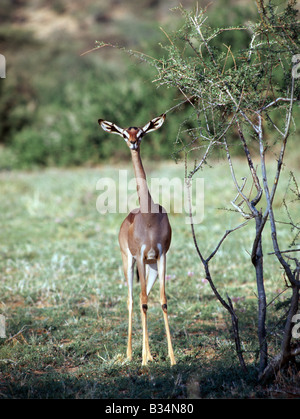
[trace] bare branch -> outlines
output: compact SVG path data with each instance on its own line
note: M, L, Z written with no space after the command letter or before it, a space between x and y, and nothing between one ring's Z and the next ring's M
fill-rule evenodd
M237 194L237 195L233 201L231 201L232 206L240 213L241 213L242 216L247 219L251 219L254 217L251 215L247 214L242 210L241 205L242 205L244 201L242 200L239 204L235 204L235 202L239 196L239 194ZM244 177L241 179L243 180L243 184L241 188L241 190L242 192L246 183L247 179L248 178Z
M203 257L198 244L195 232L192 214L191 199L190 188L191 182L191 178L186 178L187 187L188 195L189 213L194 244L199 257L205 270L205 274L208 281L212 290L219 301L228 312L230 313L234 337L235 342L236 350L241 366L244 371L248 371L243 357L243 352L241 348L241 344L240 340L239 331L238 318L233 307L231 299L227 295L228 303L224 300L218 291L212 279L210 272L209 266L209 262L213 257L216 253L227 236L232 232L240 228L248 222L248 220L242 224L231 230L227 230L215 249L209 257L205 260Z
M259 136L261 163L263 178L264 191L265 191L267 203L267 208L270 218L271 234L273 245L274 250L277 258L283 267L287 275L289 280L292 285L298 286L297 282L293 274L289 265L283 257L278 244L277 233L275 219L272 206L280 175L285 151L286 147L287 138L288 138L293 104L294 84L294 79L292 76L291 95L291 100L290 105L287 112L286 118L286 122L285 135L282 141L282 145L273 184L272 192L270 193L268 184L265 161L264 149L263 145L262 132ZM260 119L261 122L261 116Z
M229 150L225 136L223 140L224 142L225 148L229 165L231 172L232 178L234 182L236 188L239 194L243 200L247 205L253 216L255 216L257 211L253 206L253 209L249 200L244 194L241 188L240 188L236 179L235 173L233 167Z
M294 86L294 77L292 77L291 94L290 101L290 105L287 111L286 118L286 123L284 136L282 140L282 145L278 161L276 174L275 175L272 191L270 196L271 202L272 203L274 198L277 187L283 161L286 145L290 130L291 117L292 113L293 106Z
M253 180L254 183L257 190L257 194L255 198L251 201L251 205L253 206L253 210L255 211L255 207L260 200L262 195L262 188L261 188L259 179L257 175L257 173L254 167L250 152L240 126L238 122L237 123L239 136L242 143L247 160L248 164Z
M286 250L282 251L281 249L281 253L285 253L296 252L300 252L300 249L289 249L291 250ZM273 255L277 253L275 252L272 252L268 253L268 255Z
M217 245L215 249L211 254L206 260L206 262L209 262L215 255L219 249L221 245L228 235L233 232L243 227L247 224L249 220L246 220L246 221L240 224L236 227L232 229L226 231L221 239Z
M279 102L291 102L291 100L293 101L297 101L297 99L295 98L286 98L281 97L277 98L273 101L268 104L260 109L260 112L265 110L268 109L268 108L273 106Z

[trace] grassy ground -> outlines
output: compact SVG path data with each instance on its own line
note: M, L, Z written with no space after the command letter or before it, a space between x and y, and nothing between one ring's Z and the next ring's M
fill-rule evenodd
M126 164L119 167L101 167L93 169L53 170L27 172L4 172L0 174L0 193L1 241L0 258L1 280L0 314L5 316L6 338L0 339L0 398L117 398L272 397L286 394L281 392L282 383L276 383L265 389L257 384L256 292L255 279L248 253L253 235L253 224L229 237L215 259L212 268L213 275L222 295L230 294L240 316L241 333L249 372L244 375L238 364L230 331L230 318L215 299L205 279L191 239L190 228L184 221L185 215L171 213L170 218L173 230L173 239L168 258L167 287L169 317L177 365L170 369L157 283L151 294L148 310L150 345L155 361L146 367L141 367L141 328L138 302L139 284L134 284L135 302L133 362L126 362L127 316L127 287L123 277L117 238L118 230L124 214L99 214L96 209L96 202L100 192L96 190L97 181L103 176L118 180L118 170L131 166ZM221 207L230 207L230 201L235 195L226 164L217 164L214 169L207 169L205 173L205 210L203 223L196 226L200 246L205 254L212 250L226 228L236 226L241 220L235 213L217 209ZM285 286L276 262L267 252L272 248L266 236L265 278L268 302L272 301ZM282 312L277 306L290 295L287 290L269 306L268 323L270 355L278 350ZM183 177L183 168L172 163L147 166L148 177ZM237 173L243 175L244 164L236 162ZM288 170L284 172L282 192L287 185ZM280 233L283 241L290 239L290 231Z

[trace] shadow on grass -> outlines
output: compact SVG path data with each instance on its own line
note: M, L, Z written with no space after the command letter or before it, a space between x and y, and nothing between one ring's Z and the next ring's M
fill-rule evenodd
M257 388L255 368L250 368L248 375L244 374L238 366L224 367L221 362L213 365L201 365L200 360L186 363L182 361L177 365L171 368L167 366L156 363L146 367L142 367L135 365L115 365L108 367L99 366L98 371L96 367L88 369L87 366L77 368L72 372L61 372L54 371L42 372L19 369L3 376L0 380L0 398L49 399L59 398L64 399L72 398L107 399L185 399L208 398L231 398L264 397L263 389Z

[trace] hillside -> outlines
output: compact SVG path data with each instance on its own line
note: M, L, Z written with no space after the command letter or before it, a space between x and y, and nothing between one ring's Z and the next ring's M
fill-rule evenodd
M125 44L136 42L142 37L139 31L141 25L154 23L158 26L171 20L170 10L180 4L175 0L143 0L138 2L131 0L124 1L118 0L102 0L98 2L88 0L84 2L77 0L57 0L53 1L43 0L30 1L18 0L11 2L6 0L6 13L2 12L0 16L0 23L10 24L13 29L32 32L36 39L47 42L70 37L88 43L87 47L99 36L112 42L113 39L121 41ZM185 7L189 8L193 6L194 0L184 0L180 3Z
M152 83L156 73L154 68L113 48L103 48L93 53L83 54L93 49L97 40L139 51L155 57L162 57L165 51L162 46L169 43L167 34L180 27L182 16L178 10L171 10L180 3L176 0L147 0L137 1L106 0L96 1L63 0L2 0L3 6L0 11L0 53L5 55L7 64L6 79L0 79L0 169L28 168L53 165L60 166L94 164L101 160L126 158L127 154L122 149L116 150L115 143L108 141L100 131L97 122L100 117L117 121L124 126L144 124L148 120L177 104L181 98L176 90L156 89ZM208 25L215 27L239 25L257 17L257 12L253 3L243 0L218 0L213 2L199 1L199 6L208 8ZM144 154L150 159L169 159L173 154L180 124L190 119L191 111L188 106L173 115L161 131L144 146ZM237 48L243 48L251 36L245 32L244 36L231 40ZM189 11L197 4L192 0L181 0L181 4Z

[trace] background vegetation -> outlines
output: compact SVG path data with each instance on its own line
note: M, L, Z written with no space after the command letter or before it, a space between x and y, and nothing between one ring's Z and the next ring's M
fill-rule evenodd
M97 2L89 0L83 4L79 1L53 1L39 0L28 2L20 0L12 2L7 0L0 17L0 52L5 55L7 62L7 79L0 79L0 168L4 169L54 165L59 166L87 164L95 164L101 159L113 158L117 160L129 157L102 133L97 124L99 116L115 121L122 126L141 125L153 117L178 104L178 94L175 89L157 89L152 82L156 71L138 59L113 49L105 49L84 55L80 55L93 48L96 40L113 43L127 49L138 50L154 57L164 57L164 49L159 45L167 40L160 26L166 31L178 28L182 17L179 11L169 9L179 4L175 1L143 0L137 4L133 1L122 2L118 0ZM189 120L190 110L187 106L170 115L170 122L144 145L143 154L152 159L170 159L180 124L187 120L186 127L193 125ZM229 25L237 25L254 16L255 8L248 2L232 1L229 8L227 0L219 0L210 5L210 24L216 27L223 25L224 21ZM237 49L243 48L251 35L240 31L234 43ZM187 7L193 7L194 2L187 0L180 2ZM223 39L229 43L232 39Z
M194 249L189 226L182 219L187 215L169 214L173 230L172 247L168 257L167 288L171 329L177 365L171 369L168 360L157 287L153 289L149 303L149 335L155 362L141 368L141 329L138 305L139 284L135 284L134 355L131 364L125 360L127 329L127 289L122 272L117 236L124 214L98 214L95 206L98 193L96 183L103 176L118 180L118 169L130 167L123 159L129 159L127 148L101 131L97 123L99 116L112 120L122 126L139 125L180 103L182 99L174 89L157 89L151 82L156 72L140 58L128 56L117 49L107 48L81 55L94 47L95 39L158 57L164 56L164 49L158 44L168 42L165 32L180 27L181 14L168 10L178 2L161 0L123 1L118 0L80 1L6 0L0 14L0 52L7 58L7 79L0 79L0 203L1 238L0 256L1 288L0 312L6 319L6 339L0 339L0 398L74 398L299 397L299 374L292 369L265 387L257 383L257 366L259 354L256 319L257 298L255 276L248 262L253 238L249 229L242 230L238 237L231 235L216 258L212 273L217 275L217 286L230 295L239 317L242 343L249 373L244 373L239 366L232 340L230 318L212 294ZM200 174L205 180L205 207L204 222L196 226L197 235L209 253L224 230L224 225L235 226L236 214L220 209L220 194L229 207L235 189L228 186L229 166L221 160L213 159L214 171L209 168ZM142 146L148 177L184 177L184 165L165 162L177 148L178 127L181 141L193 124L189 106L182 106L168 114L167 123L156 133L149 136ZM278 352L286 313L285 302L291 291L285 287L278 264L267 255L273 249L266 236L264 261L268 308L267 328L270 357ZM217 27L249 21L256 11L251 2L218 0L209 5L210 24ZM287 151L288 156L279 187L278 197L285 197L292 215L297 217L289 175L291 169L299 178L299 157L296 131ZM233 41L238 50L251 39L246 32L240 32ZM288 221L286 210L280 199L275 203L280 221ZM294 233L284 228L279 234L283 244L289 244ZM237 158L235 167L237 178L244 175L244 164ZM183 7L192 8L194 1L183 0ZM225 42L232 43L230 31Z

